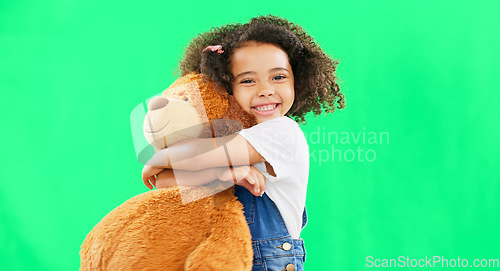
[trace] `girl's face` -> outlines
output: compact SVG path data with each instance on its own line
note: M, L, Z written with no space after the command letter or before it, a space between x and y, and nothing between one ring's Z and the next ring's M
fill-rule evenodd
M253 42L241 48L236 49L231 58L231 71L235 79L232 83L233 95L241 107L247 112L255 116L257 123L259 123L283 116L288 112L292 105L294 100L294 81L293 72L289 63L287 54L277 46L271 44L257 43Z

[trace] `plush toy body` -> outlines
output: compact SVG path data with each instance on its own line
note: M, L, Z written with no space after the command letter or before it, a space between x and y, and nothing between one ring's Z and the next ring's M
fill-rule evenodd
M209 185L200 187L176 187L151 191L135 196L112 211L101 220L85 238L80 252L81 260L80 270L251 270L253 255L250 232L244 216L241 203L235 198L233 187L213 195L217 181ZM150 102L148 109L155 114L148 113L144 127L145 135L157 151L180 140L198 136L205 137L227 135L254 124L254 120L240 109L238 104L232 98L215 89L211 82L204 82L200 74L188 74L175 82L161 95L169 101L159 98ZM216 119L233 119L237 121L229 125ZM209 122L213 125L203 125Z

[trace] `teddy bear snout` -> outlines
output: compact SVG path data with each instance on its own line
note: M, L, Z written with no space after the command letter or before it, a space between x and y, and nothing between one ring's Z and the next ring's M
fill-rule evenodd
M148 110L151 111L160 109L165 107L168 105L169 101L168 99L160 96L159 96L152 98L148 105Z

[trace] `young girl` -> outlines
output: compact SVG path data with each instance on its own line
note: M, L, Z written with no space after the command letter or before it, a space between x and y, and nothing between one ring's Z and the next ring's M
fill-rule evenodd
M166 168L188 171L200 178L199 185L217 179L223 180L243 179L242 186L235 186L235 194L244 206L244 211L252 236L254 255L254 270L302 270L305 259L305 248L300 233L306 222L305 204L309 166L309 156L307 142L297 123L291 117L302 124L308 111L317 115L323 112L333 112L335 108L344 108L344 98L336 82L335 71L337 63L327 56L302 28L284 19L269 15L254 18L245 24L230 24L199 35L189 45L181 65L182 75L195 71L203 73L226 89L236 100L243 109L255 117L258 124L237 134L222 139L223 145L214 148L212 139L195 139L178 143L156 153L143 169L143 180L147 183L160 181L153 176ZM234 170L227 169L227 153L230 158Z

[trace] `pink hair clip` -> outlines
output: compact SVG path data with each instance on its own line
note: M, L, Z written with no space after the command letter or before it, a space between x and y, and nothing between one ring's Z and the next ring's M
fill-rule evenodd
M222 46L220 45L214 45L212 46L208 46L204 49L203 50L202 52L205 52L207 50L211 50L213 52L217 51L217 53L221 54L225 51L223 49L222 51Z

